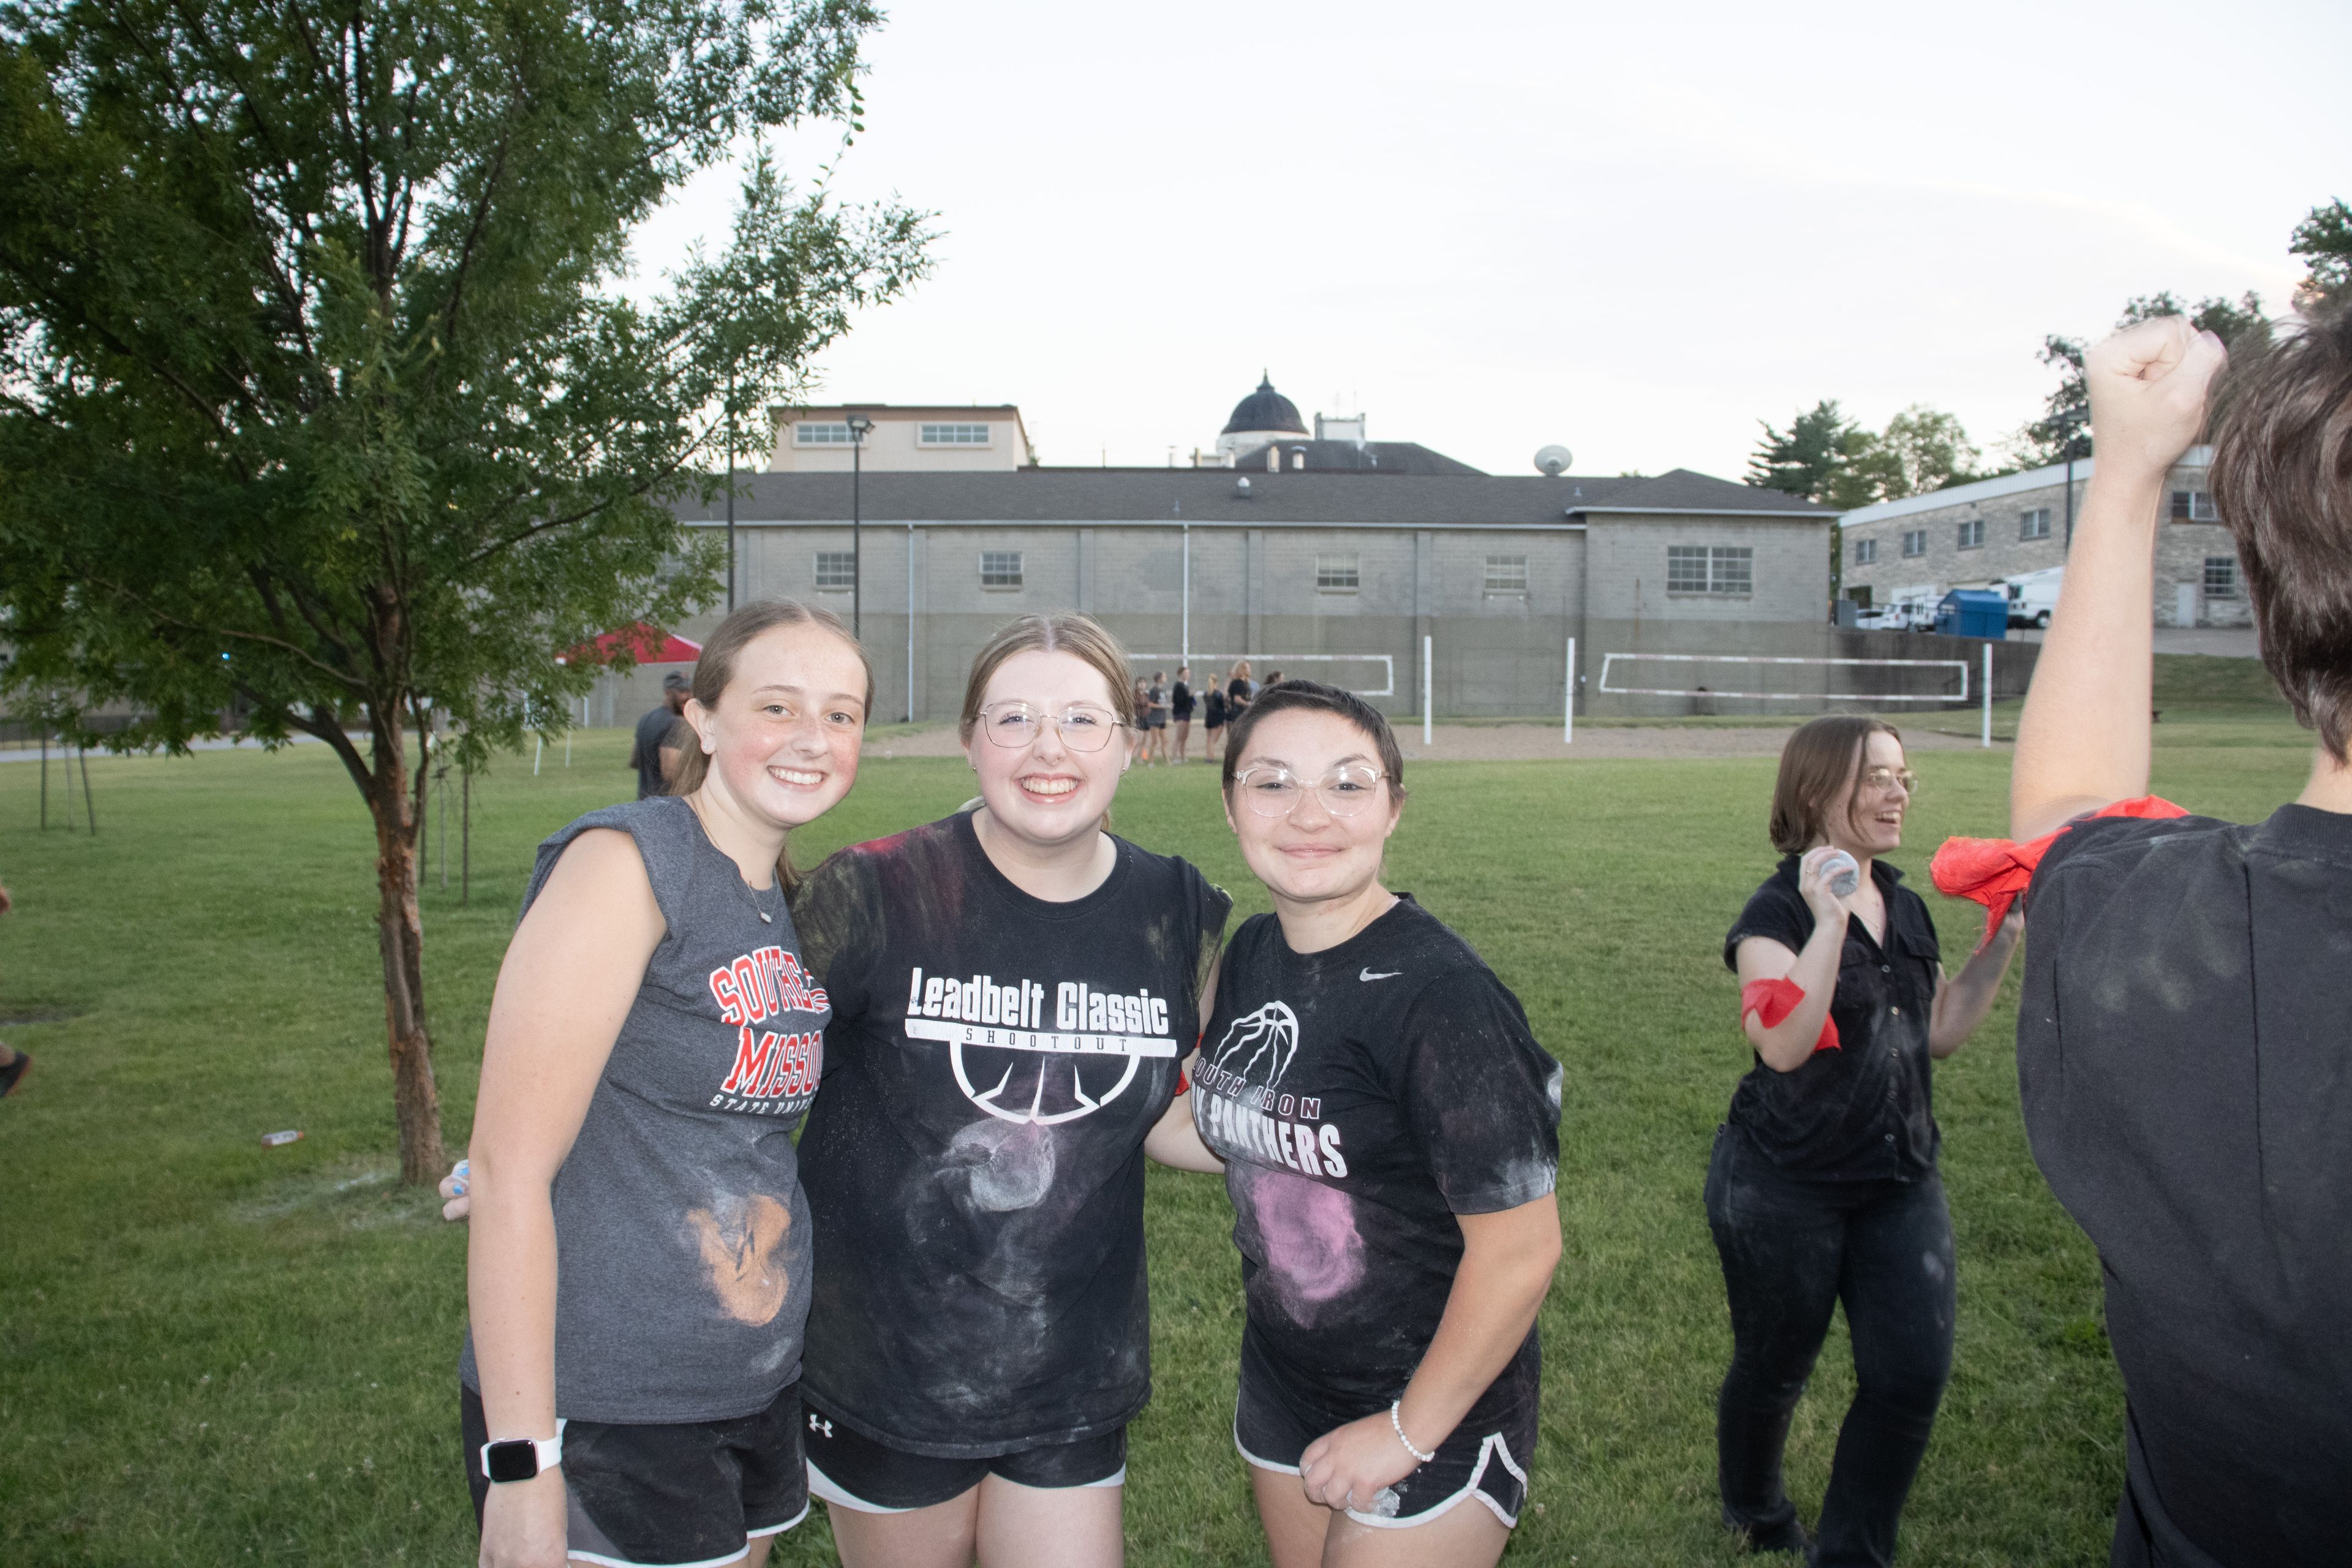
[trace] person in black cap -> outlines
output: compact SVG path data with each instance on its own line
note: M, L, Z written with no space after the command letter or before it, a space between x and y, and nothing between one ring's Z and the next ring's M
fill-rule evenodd
M628 763L638 774L637 798L642 799L668 793L668 780L675 774L680 756L682 713L692 690L688 674L674 669L664 675L662 685L664 702L638 721Z

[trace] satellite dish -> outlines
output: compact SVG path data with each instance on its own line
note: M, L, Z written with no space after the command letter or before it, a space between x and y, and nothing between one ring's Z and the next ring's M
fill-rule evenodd
M1565 472L1572 464L1572 454L1566 447L1555 444L1545 446L1535 454L1534 461L1537 468L1547 476L1557 477Z

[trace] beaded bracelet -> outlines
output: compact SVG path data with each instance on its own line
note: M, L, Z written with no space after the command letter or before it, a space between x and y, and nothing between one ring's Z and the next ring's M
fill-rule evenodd
M1424 1452L1416 1447L1403 1431L1401 1421L1401 1396L1392 1402L1391 1412L1391 1425L1400 1442L1416 1460L1424 1463L1433 1462L1437 1456L1433 1451Z

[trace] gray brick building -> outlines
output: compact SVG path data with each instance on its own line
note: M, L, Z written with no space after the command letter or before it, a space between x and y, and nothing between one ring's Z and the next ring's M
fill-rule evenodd
M1992 586L2014 575L2063 566L2066 549L2067 493L2063 466L2052 466L1846 512L1839 521L1844 595L1871 605L1938 597L1951 588ZM2169 477L2157 549L2153 619L2161 626L2243 626L2251 619L2234 546L2213 507L2206 480L2211 448L2199 446L2187 453ZM2077 513L2096 458L2075 463L2074 505Z
M1098 616L1151 667L1171 668L1189 653L1198 679L1247 656L1261 678L1273 667L1369 690L1387 711L1419 711L1423 637L1432 639L1434 707L1441 715L1538 715L1560 710L1570 636L1590 679L1608 650L1826 653L1826 541L1834 514L1774 492L1683 471L1642 479L1234 468L866 473L862 481L858 593L864 637L877 668L878 719L953 717L971 656L996 626L1015 614L1073 607ZM851 476L839 473L767 473L751 478L737 500L737 597L805 596L851 616ZM1588 679L1585 708L1628 710L1642 700L1604 700ZM687 512L691 526L723 529L723 509ZM717 622L716 611L679 629L690 637Z

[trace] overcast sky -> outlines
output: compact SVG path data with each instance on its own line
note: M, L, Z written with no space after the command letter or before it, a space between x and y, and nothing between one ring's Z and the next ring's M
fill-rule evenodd
M2128 296L2167 288L2187 298L2255 290L2279 314L2297 277L2288 234L2311 206L2352 193L2352 6L2336 0L2241 5L1986 3L1942 9L1877 5L1248 5L1206 0L1178 6L898 0L869 49L866 131L837 163L834 188L853 200L890 195L937 214L936 275L822 356L818 396L866 402L1017 403L1047 464L1160 464L1209 444L1264 368L1306 415L1363 410L1373 439L1415 440L1496 473L1526 473L1539 445L1569 445L1579 474L1688 468L1737 478L1759 431L1827 396L1874 426L1915 401L1954 412L1989 451L2031 416L2053 378L2033 358L2043 332L2099 335ZM647 278L674 263L692 236L723 236L733 177L698 181L639 242ZM836 150L824 135L785 143L789 170L804 180Z

